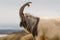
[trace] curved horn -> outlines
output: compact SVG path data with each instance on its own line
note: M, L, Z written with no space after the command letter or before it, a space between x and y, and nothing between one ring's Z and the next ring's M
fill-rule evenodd
M28 2L26 3L20 8L19 13L20 17L24 16L23 12L26 5L27 6L29 7L30 5L28 4L32 2Z

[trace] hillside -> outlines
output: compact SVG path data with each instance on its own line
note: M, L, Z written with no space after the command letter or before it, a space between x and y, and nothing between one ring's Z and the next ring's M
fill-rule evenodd
M20 32L16 32L9 34L7 34L9 35L5 37L1 37L0 40L33 40L33 38L31 34L27 33L24 31L18 31Z

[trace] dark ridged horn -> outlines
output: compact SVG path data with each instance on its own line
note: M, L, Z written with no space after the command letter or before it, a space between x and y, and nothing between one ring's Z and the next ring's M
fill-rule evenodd
M26 5L27 6L29 7L30 5L28 4L32 2L28 2L26 3L20 8L19 13L20 17L24 16L23 12Z

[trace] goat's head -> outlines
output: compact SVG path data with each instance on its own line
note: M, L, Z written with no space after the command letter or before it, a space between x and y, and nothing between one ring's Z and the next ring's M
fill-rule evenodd
M39 20L39 18L29 14L30 14L26 13L24 15L23 10L24 10L25 6L28 6L29 7L30 6L29 3L31 3L31 2L28 2L24 4L23 6L20 8L19 15L20 15L21 22L20 22L20 28L22 25L24 28L27 29L29 32L33 34L34 37L37 34L37 25ZM36 27L35 26L36 26ZM35 32L36 31L36 32ZM35 32L35 33L34 32Z
M20 28L21 26L26 27L27 26L27 22L26 22L28 18L29 15L30 17L30 14L24 13L26 14L23 13L25 6L28 6L29 7L31 2L28 2L26 3L20 8L19 13L21 21L20 24Z

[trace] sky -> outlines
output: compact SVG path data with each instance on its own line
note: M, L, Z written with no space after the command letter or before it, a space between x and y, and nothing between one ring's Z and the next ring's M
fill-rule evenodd
M14 27L18 29L19 28L19 24L20 20L19 15L19 10L22 5L27 2L31 2L30 1L33 3L29 5L31 5L28 9L28 7L25 8L24 13L29 13L35 16L41 17L45 16L43 17L47 16L45 17L60 17L60 0L0 0L0 29L3 28L7 28L9 27L4 27L4 25L13 24L18 26L18 27ZM2 28L2 26L3 26L3 27ZM12 27L11 26L11 28L12 28Z

